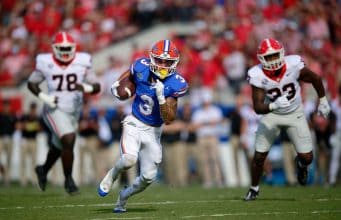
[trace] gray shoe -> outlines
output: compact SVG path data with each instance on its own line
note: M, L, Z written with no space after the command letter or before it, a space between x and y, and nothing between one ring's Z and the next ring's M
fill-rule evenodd
M115 213L122 213L126 212L126 203L128 198L125 198L123 195L125 189L122 189L119 194L115 207L113 211Z

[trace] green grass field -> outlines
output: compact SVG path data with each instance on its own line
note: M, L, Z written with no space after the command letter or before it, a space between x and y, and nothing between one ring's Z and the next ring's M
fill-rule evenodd
M155 184L150 187L145 191L131 198L128 203L128 212L123 214L112 213L113 205L116 200L118 190L114 190L106 197L102 198L97 196L96 187L82 187L79 195L71 196L67 195L62 188L49 186L46 192L41 192L35 187L23 187L16 186L6 187L0 186L0 220L15 219L49 220L54 219L86 219L93 220L116 219L327 219L341 219L341 187L326 189L322 187L277 187L261 186L261 193L258 201L246 202L241 200L247 189L233 189L229 188L219 189L203 189L199 186L182 188L173 188Z

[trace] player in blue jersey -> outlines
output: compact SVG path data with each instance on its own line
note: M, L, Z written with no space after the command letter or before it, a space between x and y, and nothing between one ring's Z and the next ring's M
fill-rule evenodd
M132 113L123 119L123 131L121 139L120 148L121 156L115 165L106 175L101 182L98 188L98 192L100 196L106 196L109 192L113 183L121 172L130 168L135 165L138 160L140 164L140 174L136 179L133 184L125 188L120 191L116 205L113 212L118 213L126 212L126 203L128 198L137 193L141 192L155 180L157 173L158 166L161 162L162 158L162 147L160 142L160 138L163 124L169 124L175 119L177 110L177 99L185 94L188 89L188 85L182 76L176 72L176 67L179 61L179 52L174 44L168 40L162 40L155 43L151 49L149 58L141 58L135 61L131 66L130 70L125 71L120 78L127 77L136 85L136 91L132 106ZM123 80L119 80L114 83L112 87L112 91L115 96L118 96L118 88Z

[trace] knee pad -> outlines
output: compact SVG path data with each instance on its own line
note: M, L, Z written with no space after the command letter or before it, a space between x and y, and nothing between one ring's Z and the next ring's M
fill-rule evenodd
M141 174L141 179L144 183L149 184L151 184L156 178L157 173L157 169L152 169L154 170L150 170Z
M124 169L128 169L136 164L137 160L137 157L129 154L123 154L121 158L122 159L120 159Z

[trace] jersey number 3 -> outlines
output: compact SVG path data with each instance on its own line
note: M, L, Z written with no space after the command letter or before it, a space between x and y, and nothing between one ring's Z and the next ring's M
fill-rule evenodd
M273 101L274 101L279 97L283 95L281 94L285 94L287 95L287 99L290 100L295 97L296 91L294 84L295 83L290 83L288 84L287 84L282 87L282 91L278 88L274 88L267 91L267 93L271 96L270 100Z
M57 91L62 91L63 86L64 78L66 79L66 88L68 91L72 91L76 89L77 77L77 75L73 73L66 75L53 75L52 78L54 80L58 80Z

